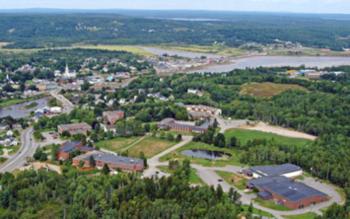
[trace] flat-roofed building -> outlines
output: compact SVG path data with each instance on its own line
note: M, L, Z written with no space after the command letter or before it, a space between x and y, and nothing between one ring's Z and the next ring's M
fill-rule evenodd
M219 116L222 114L222 110L217 108L212 107L203 105L185 105L186 109L189 115L192 119L200 119L214 117Z
M204 123L200 125L197 126L197 125L187 122L176 121L175 119L171 118L167 118L158 123L158 128L163 129L175 131L184 132L204 133L204 132L208 131L209 127L213 124L213 121L211 120L204 121Z
M56 157L57 155L57 160L65 161L66 160L70 159L71 156L73 152L79 151L82 153L86 153L90 151L92 151L95 149L92 147L86 146L81 143L82 142L76 141L68 141L61 145L60 149L59 147Z
M299 176L303 174L303 170L298 166L293 164L287 163L288 164L277 165L257 166L251 167L250 169L243 171L248 175L254 177L252 178L257 178L269 176L284 176L290 178L294 178Z
M58 125L58 130L59 134L64 134L62 133L67 132L71 135L82 134L86 135L92 130L91 126L86 123L73 123L75 124L70 124Z
M263 199L268 200L273 200L277 203L285 206L291 209L295 209L302 208L322 202L329 200L329 196L324 193L306 185L300 182L297 182L283 176L270 176L266 177L262 177L255 179L249 180L248 187L257 189L259 191L258 196Z

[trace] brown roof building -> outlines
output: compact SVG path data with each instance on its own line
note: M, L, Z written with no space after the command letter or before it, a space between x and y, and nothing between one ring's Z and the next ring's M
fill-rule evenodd
M88 132L91 132L92 129L91 126L86 123L76 123L72 124L58 125L58 132L61 134L65 132L67 132L71 135L82 134L87 135Z
M119 120L123 119L125 117L125 113L122 111L105 111L107 112L103 112L103 119L105 124L110 125L115 125L115 123Z

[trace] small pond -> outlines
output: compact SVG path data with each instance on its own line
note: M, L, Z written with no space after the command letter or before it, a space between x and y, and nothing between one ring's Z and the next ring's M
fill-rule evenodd
M184 155L189 157L198 158L202 158L204 159L215 160L230 157L231 155L227 153L218 151L214 151L197 149L193 149L191 150L185 150L181 152Z

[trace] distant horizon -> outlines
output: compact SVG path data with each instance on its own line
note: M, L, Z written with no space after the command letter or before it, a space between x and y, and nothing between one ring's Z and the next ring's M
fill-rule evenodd
M136 8L132 9L128 8L98 8L94 9L90 8L65 8L35 7L31 8L30 7L26 8L9 8L1 9L0 7L0 12L4 12L9 11L7 12L26 11L31 11L35 13L35 11L40 11L41 13L45 13L44 9L45 10L58 11L78 11L87 12L92 11L90 12L97 11L150 11L148 12L155 11L159 12L166 11L170 11L177 12L175 11L194 12L215 12L236 13L249 13L272 14L303 14L308 15L306 14L313 15L350 15L350 12L343 12L345 13L339 12L306 12L284 11L265 11L243 10L218 10L212 9L214 10L208 9L166 9L168 8L160 9L148 9ZM50 11L47 12L50 13Z
M152 10L165 11L171 10L196 11L210 11L247 12L285 13L318 14L350 14L350 1L346 0L318 0L316 3L315 0L190 0L134 0L130 1L114 0L101 0L97 1L75 0L15 0L17 1L0 0L0 10L14 10L48 9L57 10L139 10L148 11Z

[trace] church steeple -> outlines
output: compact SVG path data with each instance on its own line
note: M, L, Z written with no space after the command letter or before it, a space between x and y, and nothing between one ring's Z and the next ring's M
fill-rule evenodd
M69 70L68 64L66 64L65 70L65 74L68 75L70 73Z

